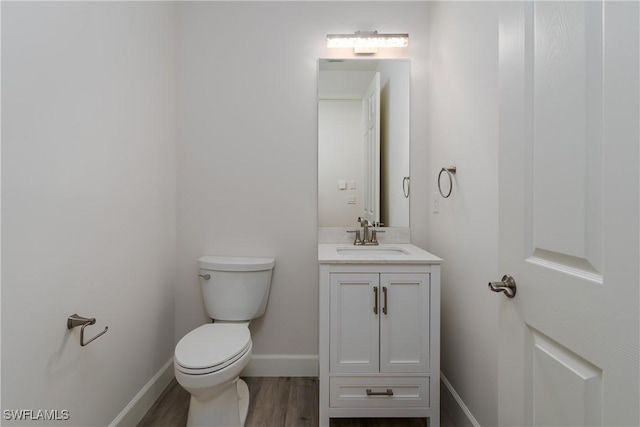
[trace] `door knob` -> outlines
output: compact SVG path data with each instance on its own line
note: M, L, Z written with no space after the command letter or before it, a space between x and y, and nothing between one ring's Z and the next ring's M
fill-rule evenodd
M488 286L491 291L498 292L503 292L509 298L513 298L516 293L516 283L514 279L510 275L506 274L502 278L501 282L489 282Z

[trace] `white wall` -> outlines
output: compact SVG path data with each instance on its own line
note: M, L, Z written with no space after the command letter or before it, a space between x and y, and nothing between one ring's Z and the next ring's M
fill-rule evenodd
M363 163L362 124L363 110L362 97L367 90L375 73L374 71L350 71L320 70L318 76L318 227L342 227L354 223L355 219L362 215L363 190ZM337 185L339 180L347 181L347 189L341 190ZM355 203L348 204L349 197L355 197ZM355 189L351 189L350 181L356 182Z
M412 149L415 156L417 181L426 181L425 165L426 113L426 3L420 2L276 2L192 2L178 5L178 264L175 340L207 320L197 282L197 257L206 254L252 255L274 256L277 260L266 315L251 324L255 355L318 355L317 184L317 58L353 56L351 50L329 51L326 47L325 34L352 32L359 29L376 29L381 32L410 32L410 48L395 54L412 58ZM426 201L412 203L412 214L424 244L426 229ZM426 193L425 184L413 189Z
M483 2L429 2L429 18L425 25L429 28L430 62L428 105L429 177L430 205L433 209L433 192L437 192L437 174L442 166L457 165L452 195L447 199L439 198L439 214L429 210L428 249L444 259L442 275L442 371L480 424L488 426L497 424L497 348L498 328L497 319L499 298L487 289L487 282L501 278L498 268L498 19L499 3Z
M174 10L169 3L96 2L2 2L2 409L68 409L70 420L58 424L106 426L173 354L175 245L175 117ZM84 348L79 345L79 327L71 332L66 329L67 316L76 313L98 319L86 332L89 338L109 326L109 332ZM30 420L27 425L44 423Z
M361 99L319 99L318 105L318 226L323 227L340 227L354 223L355 218L362 215L363 158L362 129L363 108ZM341 180L346 182L346 189L340 189L337 183ZM348 197L354 197L355 203L348 204ZM356 189L351 189L350 181L356 182Z
M327 70L320 70L318 77L318 98L323 99L361 99L364 94L367 90L370 84L372 79L375 75L375 71L359 71L353 70L349 71Z

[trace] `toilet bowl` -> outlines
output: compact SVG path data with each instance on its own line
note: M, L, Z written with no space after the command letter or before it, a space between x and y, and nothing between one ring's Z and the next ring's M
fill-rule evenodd
M242 370L250 361L252 344L247 323L243 324L212 323L203 325L192 331L181 339L176 347L174 361L176 379L181 386L191 394L188 420L188 425L199 426L244 426L249 405L248 388L239 377Z
M248 326L250 320L264 313L269 290L274 260L269 258L203 257L199 259L201 281L205 306L210 316L217 321L200 326L187 334L176 345L174 357L174 371L177 382L191 394L187 426L208 426L241 427L245 424L249 403L249 391L246 383L238 377L250 361L252 346L251 336Z

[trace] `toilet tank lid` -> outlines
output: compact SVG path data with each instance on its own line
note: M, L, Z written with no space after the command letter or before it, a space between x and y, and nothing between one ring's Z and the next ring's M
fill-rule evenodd
M198 262L199 268L206 270L221 271L258 271L271 270L275 264L274 258L252 257L218 256L204 256L199 258Z

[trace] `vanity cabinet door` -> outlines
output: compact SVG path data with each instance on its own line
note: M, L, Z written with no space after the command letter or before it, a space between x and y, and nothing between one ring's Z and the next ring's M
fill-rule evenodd
M330 363L329 370L334 373L372 373L379 372L379 317L380 309L379 302L376 298L380 292L379 285L379 274L357 273L332 273L330 283Z
M419 373L429 372L430 308L430 274L413 274L380 274L380 303L381 307L380 316L380 372L393 373Z

